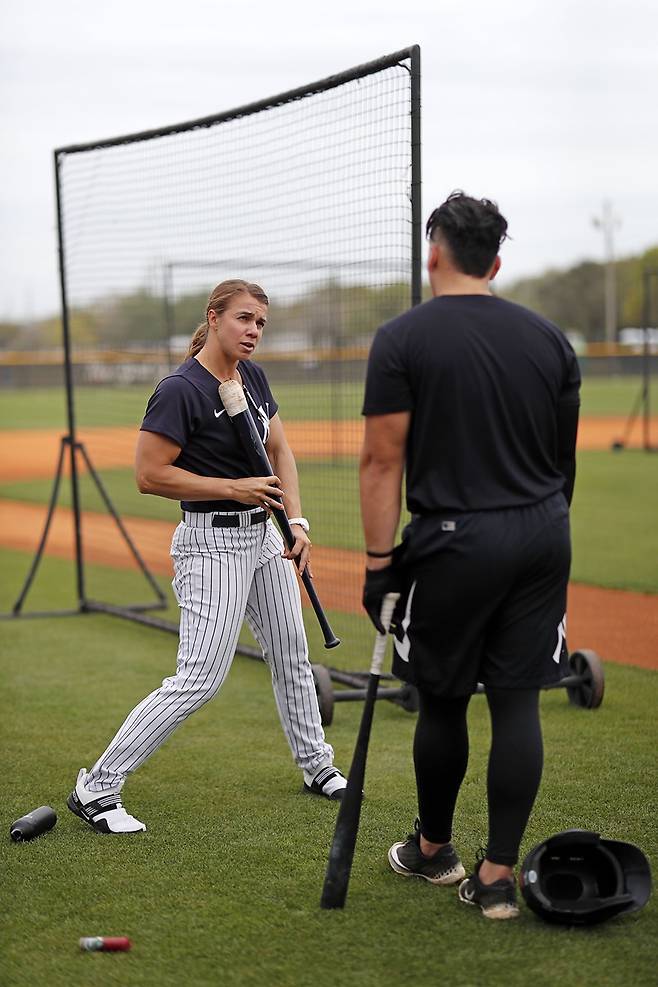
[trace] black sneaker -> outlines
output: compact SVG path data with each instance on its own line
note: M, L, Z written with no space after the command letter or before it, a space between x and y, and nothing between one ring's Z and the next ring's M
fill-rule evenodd
M483 884L478 877L483 861L479 860L476 864L473 873L460 884L458 891L459 899L466 904L479 905L485 917L496 920L504 920L518 917L519 909L516 900L516 889L514 881L505 879L500 879L490 884Z
M388 852L388 858L390 865L395 872L404 876L417 876L437 885L453 885L465 877L465 870L453 846L449 843L442 847L430 858L421 853L419 821L416 820L414 833L410 834L405 841L395 843Z

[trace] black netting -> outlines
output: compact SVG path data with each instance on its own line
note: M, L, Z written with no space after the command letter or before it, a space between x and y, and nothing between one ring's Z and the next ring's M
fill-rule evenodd
M177 520L177 504L138 495L131 472L136 432L148 397L159 378L180 362L214 285L234 276L261 284L271 299L267 329L255 359L266 368L299 469L304 510L312 523L317 589L352 654L368 650L369 631L359 603L362 566L357 467L361 431L360 408L367 351L375 327L411 305L414 224L412 214L412 171L411 56L404 54L359 77L308 92L255 111L175 128L175 132L135 136L97 146L63 149L57 153L65 280L77 435L150 565L157 570L159 553L168 567L166 526ZM80 485L85 559L119 564L120 539L87 531L89 516L103 510L94 486L83 472ZM89 584L90 597L103 595Z

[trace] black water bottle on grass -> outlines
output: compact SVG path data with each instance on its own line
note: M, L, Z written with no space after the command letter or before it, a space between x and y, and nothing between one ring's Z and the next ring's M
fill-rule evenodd
M22 842L30 840L48 831L54 827L57 821L57 815L50 806L42 806L14 821L10 827L10 836L13 842Z

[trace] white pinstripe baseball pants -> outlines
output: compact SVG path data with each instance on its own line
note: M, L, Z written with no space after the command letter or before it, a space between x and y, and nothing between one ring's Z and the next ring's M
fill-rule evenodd
M324 738L302 617L300 593L293 562L282 558L283 540L272 522L229 528L211 527L212 514L187 514L174 533L171 549L175 573L173 588L181 610L180 633L176 672L132 710L103 754L89 772L84 783L93 792L117 787L166 741L176 728L192 713L215 696L228 674L235 652L242 623L245 618L263 650L263 657L271 669L274 693L281 722L295 761L301 769L314 773L319 767L333 763L333 750ZM241 522L247 522L249 512L243 512Z

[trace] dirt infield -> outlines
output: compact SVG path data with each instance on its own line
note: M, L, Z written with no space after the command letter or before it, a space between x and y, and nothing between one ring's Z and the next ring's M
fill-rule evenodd
M569 598L569 649L589 648L598 652L604 660L654 669L658 669L658 597L654 596L571 584ZM360 601L361 589L362 557L357 553L316 546L313 557L313 565L318 592L326 608L349 613L362 613ZM83 521L83 550L87 561L119 568L134 568L135 563L111 516L87 513ZM32 551L36 550L45 518L45 507L0 499L0 542L4 547ZM173 526L170 522L123 518L124 523L148 566L155 574L171 576L171 563L168 552ZM46 549L47 554L69 559L73 552L73 519L71 510L59 507L55 514Z
M0 483L52 477L58 456L62 431L54 429L0 431ZM298 461L358 456L362 441L363 425L361 420L336 422L335 421L293 421L286 424L286 434ZM96 469L133 466L137 430L132 427L80 428L77 437L86 447ZM582 418L579 428L578 447L583 450L604 450L623 435L626 419L620 417ZM629 446L636 448L642 444L639 425L630 437ZM652 434L658 432L658 416L652 419Z

